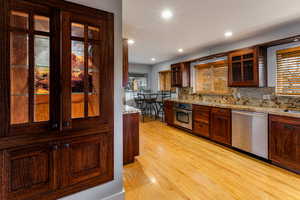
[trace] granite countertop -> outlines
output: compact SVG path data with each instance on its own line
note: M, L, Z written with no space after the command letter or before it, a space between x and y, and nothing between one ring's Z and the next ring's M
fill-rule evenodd
M300 118L300 111L296 112L298 113L293 113L285 112L285 109L275 108L263 107L253 106L243 105L227 104L223 104L215 103L203 102L194 100L190 100L172 99L167 99L170 101L185 103L189 103L190 104L207 106L223 108L230 108L230 109L246 111L259 112L277 115L283 116Z
M129 114L140 113L142 112L138 109L131 106L125 105L124 104L122 113L125 114Z

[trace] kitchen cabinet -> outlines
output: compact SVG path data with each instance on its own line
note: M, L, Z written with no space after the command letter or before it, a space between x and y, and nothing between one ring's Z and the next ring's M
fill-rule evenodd
M139 156L139 125L140 117L139 113L134 113L132 114L124 114L123 117L123 161L124 165L126 164L133 163L134 161L135 156Z
M216 108L212 108L211 113L211 127L210 138L215 141L223 144L230 145L231 145L231 111L230 109Z
M126 87L128 82L129 71L129 67L128 54L129 52L128 47L128 39L123 39L123 87Z
M1 40L5 40L2 48L10 50L1 53L0 84L0 107L1 111L0 118L0 181L5 183L0 189L1 200L15 200L56 199L113 180L113 88L113 63L114 59L113 48L113 14L61 0L44 1L26 0L1 0L0 29L8 34L1 35Z
M182 62L184 63L179 63L171 65L172 76L171 77L171 83L172 87L177 87L181 88L186 87L190 87L190 62Z
M170 101L164 101L164 114L165 122L169 125L174 125L174 110L173 112L174 106L174 102Z
M259 87L259 48L257 47L252 47L254 48L249 48L232 52L228 54L228 83L229 87Z
M210 118L211 108L206 106L203 106L193 105L193 133L206 137L209 137L210 135Z
M54 144L46 143L37 144L30 146L18 148L11 149L4 152L4 172L3 177L6 181L5 188L3 192L4 199L33 199L33 198L52 191L58 187L58 177L56 177L59 169L58 164L59 163L58 156L58 146Z
M296 118L285 117L281 116L271 115L269 117L269 159L273 162L284 167L294 170L300 171L300 120Z

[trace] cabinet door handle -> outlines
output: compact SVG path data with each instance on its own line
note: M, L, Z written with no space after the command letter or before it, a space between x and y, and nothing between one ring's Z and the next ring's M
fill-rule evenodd
M55 145L52 147L54 151L58 150L58 145Z

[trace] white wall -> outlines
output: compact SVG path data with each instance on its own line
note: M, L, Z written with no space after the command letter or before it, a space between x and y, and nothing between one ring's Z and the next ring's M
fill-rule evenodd
M252 37L242 40L234 42L227 41L229 42L225 45L213 46L202 50L193 54L188 55L174 60L168 61L154 65L152 69L152 86L154 90L158 89L159 76L158 72L164 70L169 69L171 64L183 61L190 60L210 55L214 54L228 51L241 48L252 46L258 44L267 42L293 36L300 34L300 22L290 24L276 28L268 32Z
M151 78L152 72L151 74L152 70L152 66L150 65L143 64L129 63L129 73L143 74L147 74L148 76L148 87L150 90L152 82L151 80L153 79Z
M114 126L115 130L114 135L114 180L110 182L76 194L66 197L60 200L99 200L103 199L110 200L123 200L123 194L122 171L123 167L122 156L123 152L122 151L122 110L121 108L122 104L122 94L123 96L122 87L122 0L70 0L70 1L84 5L107 11L111 12L115 14L115 50L114 54L115 58L114 75L114 110Z

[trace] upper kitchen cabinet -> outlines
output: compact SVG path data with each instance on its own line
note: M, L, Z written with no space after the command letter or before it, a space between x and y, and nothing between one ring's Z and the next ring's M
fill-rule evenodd
M263 50L258 47L252 47L254 48L249 48L229 53L228 58L228 83L229 87L259 87L264 85L264 80L263 71L262 58Z
M33 133L45 131L51 128L58 128L59 108L57 95L59 84L58 77L54 75L57 74L57 66L59 62L55 58L59 57L59 51L55 42L59 39L55 33L55 21L54 17L55 13L49 6L37 5L24 1L9 1L10 9L6 11L9 18L7 25L7 40L8 50L6 56L6 68L3 68L8 75L2 84L8 86L5 92L9 97L8 102L10 102L9 110L5 119L5 125L10 128L10 135Z
M172 73L171 82L172 87L190 87L190 62L182 62L184 63L179 63L171 65L171 69Z

